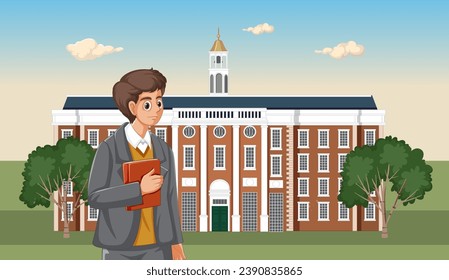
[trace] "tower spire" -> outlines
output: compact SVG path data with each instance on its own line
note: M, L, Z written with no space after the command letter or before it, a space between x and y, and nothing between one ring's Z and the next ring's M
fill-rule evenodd
M218 26L218 28L217 39L220 40L220 30Z

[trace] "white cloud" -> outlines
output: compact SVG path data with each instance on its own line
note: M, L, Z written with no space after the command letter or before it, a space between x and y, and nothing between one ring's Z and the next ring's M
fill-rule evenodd
M89 60L93 60L102 56L114 53L123 51L122 47L105 46L102 44L98 44L94 39L90 38L86 38L73 44L70 44L66 46L67 51L69 51L75 59L82 61Z
M346 43L341 43L336 46L332 48L327 47L321 50L315 50L316 55L317 54L322 54L331 56L332 58L339 59L343 58L349 55L358 56L360 56L364 54L365 49L363 45L358 44L354 41L349 41Z
M259 35L265 33L270 33L274 32L274 26L270 25L267 23L262 23L264 24L260 24L254 27L249 27L241 30L251 32L255 35Z

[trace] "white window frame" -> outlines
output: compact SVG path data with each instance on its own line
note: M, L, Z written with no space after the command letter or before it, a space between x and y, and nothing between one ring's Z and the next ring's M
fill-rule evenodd
M309 197L309 178L307 178L299 177L298 180L298 197ZM300 183L302 180L306 182L306 189L307 193L305 194L301 194L300 189L301 189L301 185Z
M309 221L310 213L310 211L309 202L298 202L298 214L297 212L298 217L297 220L300 221ZM307 218L301 218L301 213L300 209L301 209L300 205L307 205L307 209L306 214L307 214Z
M61 129L61 139L65 139L69 137L73 137L73 129ZM69 132L70 134L70 136L64 137L64 133L66 132Z
M256 170L256 145L244 145L244 170ZM252 148L253 150L254 158L254 162L253 167L248 167L247 164L247 148Z
M155 130L156 136L157 136L165 142L166 142L167 138L167 128L155 128ZM158 136L158 132L163 132L163 138L162 138Z
M73 181L71 181L70 182L69 186L68 184L67 197L73 197ZM63 198L65 194L64 187L65 187L64 184L65 182L69 182L69 181L63 180L63 186L61 192L62 192L61 195Z
M98 148L99 144L99 129L88 129L87 131L88 139L87 143L93 147L91 148ZM96 132L97 136L97 141L96 145L92 145L91 142L91 137L90 133L92 132Z
M309 129L298 129L298 148L309 148ZM307 139L306 140L307 143L306 146L301 146L301 138L300 136L301 132L305 132L306 134Z
M215 126L213 130L213 132L214 136L218 139L221 139L225 137L227 132L226 128L224 126L218 125L219 126ZM220 128L223 128L224 132L223 136L219 136L216 134L216 130Z
M183 130L183 136L188 139L190 139L194 137L195 137L196 133L196 130L194 126L188 125L184 127ZM193 134L191 136L187 136L185 132L187 128L192 128L193 130Z
M369 132L373 132L373 144L369 146L373 146L375 144L376 140L376 129L364 129L364 145L368 145L367 142L367 133Z
M271 150L282 150L282 128L271 128ZM279 147L274 147L273 144L274 143L273 138L273 134L274 136L273 132L275 131L279 131Z
M338 221L350 221L350 209L345 206L343 202L339 201L338 204ZM344 205L346 208L347 214L347 218L342 218L341 215L342 214L341 211L341 205Z
M329 129L318 129L318 148L322 149L327 148L329 148L329 140L330 142L329 135ZM327 141L326 146L321 146L321 132L326 132L327 136Z
M282 177L282 155L278 154L274 155L270 155L271 159L271 167L270 165L271 173L271 177ZM279 174L273 174L273 158L279 158Z
M349 140L350 130L348 129L338 129L338 148L347 148L351 147L349 146L350 140L349 142L350 138ZM347 134L347 145L341 145L341 134L339 133L344 132Z
M318 178L318 184L317 182L318 189L318 193L317 191L318 197L329 197L329 178ZM321 181L326 181L327 183L327 185L326 194L321 194Z
M339 153L338 156L338 171L339 173L343 171L343 164L345 164L341 162L341 156L346 156L345 160L346 162L347 154L345 153Z
M92 207L89 205L88 204L87 220L90 221L98 221L99 211L99 209L96 209ZM96 210L97 214L97 218L95 219L94 219L90 217L91 211L94 211L92 210Z
M214 170L226 170L226 146L224 145L214 145ZM219 148L223 148L223 167L218 167L217 164L217 149Z
M299 153L298 156L298 172L305 172L303 173L309 172L309 164L310 166L309 157L309 153ZM306 156L307 158L307 170L301 170L301 167L300 162L301 156Z
M367 208L364 208L364 221L376 221L376 207L373 203L369 202L367 203L369 203ZM373 210L373 218L367 218L367 210L372 204Z
M340 194L342 184L343 180L343 178L339 177L338 180L338 194Z
M329 216L329 202L318 202L318 221L330 221ZM326 214L327 218L321 218L321 210L320 206L322 205L327 205L327 212Z
M71 206L70 211L71 209L70 214L70 221L73 221L73 202L67 202L67 209L69 209L69 205L71 205L70 208ZM62 210L60 211L61 215L61 221L64 221L64 218L65 214Z
M108 137L109 137L115 134L116 130L117 129L108 129Z
M319 154L318 155L318 173L329 173L329 153L321 153ZM321 156L326 156L327 158L327 164L326 162L327 169L325 170L321 170Z
M195 170L195 145L183 145L183 170ZM186 150L187 148L191 148L193 149L192 154L192 167L187 167L186 164Z
M250 139L255 137L257 133L257 131L256 127L252 126L247 126L243 129L243 133L246 138ZM254 129L254 134L253 136L249 136L246 134L247 130L247 128L251 128Z

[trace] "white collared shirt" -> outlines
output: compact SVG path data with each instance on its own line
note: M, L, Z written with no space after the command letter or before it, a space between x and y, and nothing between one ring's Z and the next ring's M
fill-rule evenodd
M141 137L134 129L131 124L128 124L125 128L125 134L128 142L132 145L134 149L138 149L143 153L144 153L149 145L150 149L152 148L150 132L148 130L146 133L144 138Z

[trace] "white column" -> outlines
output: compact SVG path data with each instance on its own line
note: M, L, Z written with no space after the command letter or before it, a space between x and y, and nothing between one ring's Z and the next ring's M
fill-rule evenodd
M56 144L59 139L58 138L59 126L57 125L53 125L53 144Z
M79 209L79 213L80 227L80 231L85 231L85 220L86 222L85 207L86 207L85 205L81 205ZM81 204L85 201L83 200L81 198L79 203Z
M352 209L352 229L353 231L357 231L358 225L358 215L357 206L354 206ZM356 146L357 148L358 140L358 136L357 138L358 132L357 134L358 127L357 125L353 125L352 128L352 147L354 150ZM361 212L360 214L362 214Z
M54 227L54 231L58 231L59 227L59 216L58 214L60 210L59 209L56 204L53 205L54 211ZM53 194L54 198L56 202L57 204L59 199L58 191L54 191Z
M240 145L239 141L240 125L234 125L233 128L233 174L233 204L232 227L232 232L240 232L240 217L239 213L240 201L240 168L239 164L240 156Z
M357 206L356 204L352 209L352 231L357 231L357 219L358 215Z
M379 208L378 210L378 225L379 231L382 231L383 227L383 219L384 217ZM378 138L384 138L384 127L383 125L379 125L378 130L379 128L378 134ZM378 200L379 198L380 197L375 198ZM377 207L376 208L377 210Z
M200 154L200 174L201 172L200 184L201 200L200 198L201 203L200 208L200 232L207 232L208 230L207 200L208 199L207 192L207 125L201 125L200 146L201 151Z
M179 172L178 170L180 170L178 163L178 130L179 126L177 125L173 125L172 128L172 139L171 143L172 149L174 156L174 164L177 172L178 172L177 174L179 174ZM177 187L177 191L179 195L178 181L176 185ZM179 176L176 177L179 178Z
M85 127L84 125L80 125L80 140L86 140L87 142L87 139L85 137Z
M268 177L268 151L267 153L268 145L267 141L268 133L268 125L262 125L261 128L262 131L261 136L261 198L262 196L261 203L260 230L262 232L268 232L268 217L267 213L268 191L267 181Z

